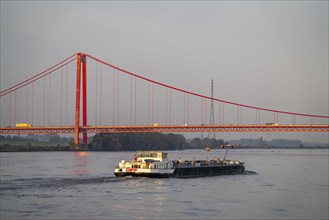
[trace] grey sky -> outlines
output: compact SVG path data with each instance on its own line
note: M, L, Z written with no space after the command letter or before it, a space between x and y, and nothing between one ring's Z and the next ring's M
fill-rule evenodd
M113 1L50 2L32 1L1 1L1 91L38 73L59 61L79 51L88 53L125 69L155 80L201 94L210 95L210 78L214 79L216 98L267 108L311 114L328 115L328 1L182 1L178 2L168 1L155 2ZM295 139L328 141L328 134L256 134L270 138L281 137ZM248 134L226 134L222 137L237 139Z

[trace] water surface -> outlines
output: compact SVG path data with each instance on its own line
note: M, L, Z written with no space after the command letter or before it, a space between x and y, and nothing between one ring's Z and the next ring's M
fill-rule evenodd
M244 175L221 176L201 178L181 179L172 178L166 179L155 179L132 177L116 178L113 173L115 165L123 159L131 160L134 152L37 152L1 153L0 158L1 191L0 204L0 219L12 218L17 219L328 219L328 150L289 149L234 149L229 151L227 158L245 161L246 171ZM214 158L218 156L223 157L225 150L212 150L208 153L201 150L186 150L182 151L168 151L170 159Z

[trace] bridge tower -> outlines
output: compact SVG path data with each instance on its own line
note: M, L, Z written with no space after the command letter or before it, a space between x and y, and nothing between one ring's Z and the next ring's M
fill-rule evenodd
M213 79L211 79L211 96L212 100L211 98L210 114L210 120L209 124L212 125L216 124L214 122L214 110L213 91L214 91L213 84ZM208 134L208 138L210 139L214 139L216 138L214 130L213 132L209 132Z
M77 53L77 57L76 76L76 98L75 119L74 139L74 143L78 145L79 144L80 122L80 104L81 84L81 62L82 64L82 126L86 126L87 124L87 89L86 68L86 55L82 53ZM83 143L86 144L87 142L87 134L83 132Z

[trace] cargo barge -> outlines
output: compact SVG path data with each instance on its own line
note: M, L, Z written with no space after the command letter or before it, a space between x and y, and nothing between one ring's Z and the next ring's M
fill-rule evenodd
M158 178L167 178L171 177L182 178L204 177L208 176L229 175L241 174L245 171L244 162L235 160L228 160L224 159L222 160L218 157L211 160L207 159L203 160L181 160L183 159L175 160L168 160L167 153L160 151L141 151L134 154L134 159L127 162L123 160L115 167L114 173L116 177L131 176L138 176Z

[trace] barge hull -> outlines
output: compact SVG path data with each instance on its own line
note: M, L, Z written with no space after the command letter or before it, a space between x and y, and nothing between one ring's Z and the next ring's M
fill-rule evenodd
M211 166L191 167L177 167L171 177L182 178L205 177L209 176L228 175L242 174L244 172L245 168L243 164L235 164L233 165L229 165Z
M158 178L167 178L171 177L171 174L167 173L143 173L127 172L119 172L115 173L115 176L118 177L133 176L137 177L141 177Z

